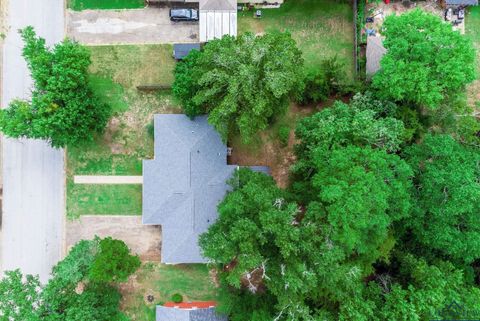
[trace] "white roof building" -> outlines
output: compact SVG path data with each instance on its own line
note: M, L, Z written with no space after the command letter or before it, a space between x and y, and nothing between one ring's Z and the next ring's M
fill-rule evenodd
M199 0L199 7L200 12L199 23L199 34L200 42L207 42L217 38L221 38L225 35L237 36L237 0Z

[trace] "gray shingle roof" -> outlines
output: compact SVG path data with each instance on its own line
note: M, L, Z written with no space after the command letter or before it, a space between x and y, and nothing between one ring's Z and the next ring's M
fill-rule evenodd
M380 62L386 52L386 48L383 45L382 38L374 36L367 36L366 60L366 72L367 76L371 76L377 72L380 68Z
M478 0L446 0L446 4L449 5L478 5Z
M142 220L144 224L155 225L162 225L162 262L171 264L186 263L203 263L207 261L201 256L198 244L198 236L207 230L210 225L217 219L217 205L223 198L229 187L226 182L238 166L234 165L227 165L227 148L223 143L220 136L213 127L209 125L205 116L198 117L193 121L184 115L163 114L154 116L155 159L143 161L143 211ZM269 174L269 167L255 166L251 169Z
M174 58L178 60L183 58L189 54L191 50L196 50L200 51L200 44L198 43L184 43L182 44L174 44Z
M188 310L161 306L156 306L156 321L227 321L228 319L226 316L220 315L215 312L215 308L195 309Z

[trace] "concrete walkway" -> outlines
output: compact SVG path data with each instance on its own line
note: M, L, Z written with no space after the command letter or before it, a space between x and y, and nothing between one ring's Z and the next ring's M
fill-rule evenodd
M143 176L74 176L74 183L77 184L143 184Z
M45 282L49 277L51 269L62 257L63 249L65 206L65 188L64 155L63 150L51 148L47 142L38 140L28 140L4 139L3 144L3 206L1 252L2 270L20 269L23 273L39 275L41 281ZM30 97L32 82L26 63L21 54L23 43L17 31L31 24L39 36L45 38L48 46L64 39L64 0L9 0L8 5L8 18L6 23L8 30L3 49L2 92L2 107L8 106L9 102L16 98L26 99Z
M169 18L169 8L146 8L144 9L122 10L94 10L74 11L68 10L67 15L67 32L68 36L84 44L95 45L120 44L148 44L181 43L198 42L199 26L197 22L171 22Z
M142 223L141 216L88 215L87 215L82 215L78 220L67 222L66 231L67 229L66 250L68 250L79 241L85 239L93 239L96 235L102 238L109 236L113 238L123 240L129 247L132 251L140 256L142 260L155 261L160 262L161 246L161 226L143 225Z

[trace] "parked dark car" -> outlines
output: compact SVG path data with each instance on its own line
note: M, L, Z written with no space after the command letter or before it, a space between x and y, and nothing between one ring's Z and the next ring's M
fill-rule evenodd
M197 21L199 20L198 15L198 10L194 9L170 9L170 20L173 21Z

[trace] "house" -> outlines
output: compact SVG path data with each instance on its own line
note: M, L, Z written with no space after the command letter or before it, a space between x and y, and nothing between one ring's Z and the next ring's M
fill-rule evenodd
M215 310L216 303L212 301L210 302L196 302L180 303L168 302L162 306L156 306L156 321L226 321L228 320L226 316L217 314Z
M173 53L174 59L179 60L183 59L186 56L193 50L197 50L200 51L200 44L198 43L181 43L179 44L174 44L173 49Z
M198 243L198 238L217 218L217 205L223 198L229 188L227 181L239 166L227 164L227 148L216 130L208 124L206 116L196 117L194 122L184 115L162 114L154 116L154 160L143 160L143 208L142 218L143 224L152 225L162 225L162 231L161 262L169 264L192 263L203 263L207 262L201 255ZM269 169L265 167L252 167L253 170L269 173Z
M386 52L386 48L383 46L383 42L381 37L375 36L367 36L366 59L366 70L367 78L371 78L380 68L380 62Z

